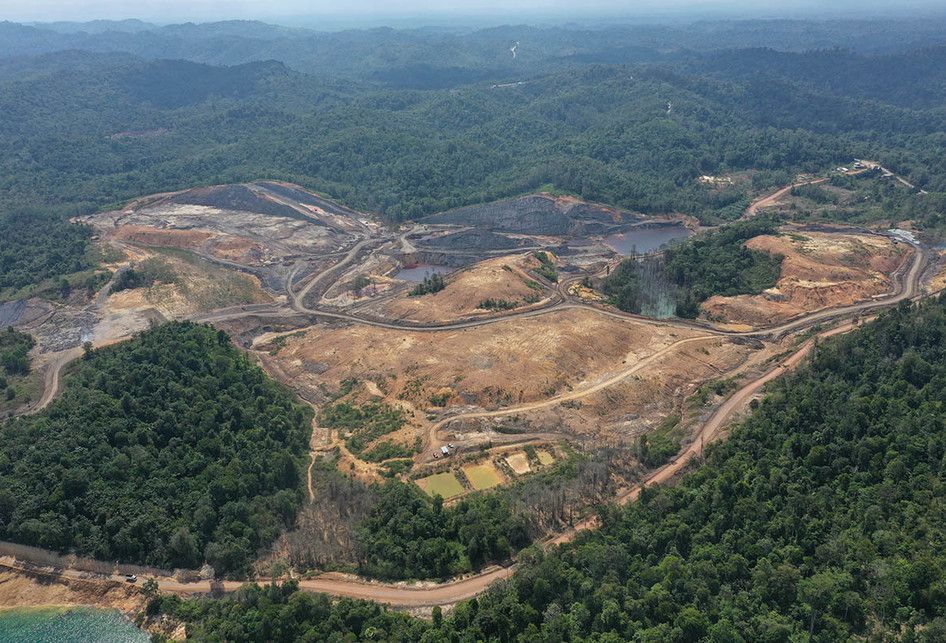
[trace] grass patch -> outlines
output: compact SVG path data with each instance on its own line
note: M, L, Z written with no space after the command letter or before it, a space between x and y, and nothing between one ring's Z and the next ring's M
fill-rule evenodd
M455 475L451 472L444 472L425 477L417 480L416 482L421 489L431 496L439 495L445 499L449 499L463 493L464 489Z
M535 253L534 256L540 261L540 266L534 270L536 273L549 281L554 283L558 281L558 273L553 261L550 257L548 253L540 251Z
M462 469L473 488L478 491L488 489L497 486L502 483L502 478L495 466L490 461L484 464L464 466Z
M640 438L640 454L642 462L649 467L655 467L664 464L680 451L680 438L675 430L679 425L681 418L680 414L671 414L663 419L654 431Z
M152 286L156 282L168 284L178 282L177 275L165 259L153 257L139 262L136 266L128 268L118 274L111 288L112 293L119 292L125 290Z
M512 310L518 306L517 302L504 299L499 299L487 298L478 304L477 308L486 310L501 311Z
M277 355L279 351L283 349L291 338L301 337L305 335L307 331L302 330L284 335L281 335L275 338L271 341L272 349L268 352L272 356Z

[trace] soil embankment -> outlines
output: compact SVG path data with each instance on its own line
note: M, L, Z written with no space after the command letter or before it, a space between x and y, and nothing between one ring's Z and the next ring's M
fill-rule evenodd
M767 326L820 310L845 306L878 298L894 291L897 286L892 275L912 258L912 249L885 236L870 234L807 232L797 234L791 231L785 234L756 236L745 244L749 248L784 257L779 278L774 287L757 295L713 296L701 305L703 317L756 328Z

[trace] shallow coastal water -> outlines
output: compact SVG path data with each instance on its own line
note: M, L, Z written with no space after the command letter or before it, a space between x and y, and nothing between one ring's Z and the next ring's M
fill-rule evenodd
M682 225L666 225L668 226L644 227L634 228L625 232L612 234L604 239L604 243L620 255L644 254L654 251L676 239L689 237L692 232Z
M426 264L422 264L412 267L402 269L395 274L394 278L417 283L422 282L427 275L438 274L446 274L452 271L451 267L443 265Z
M9 610L0 610L0 643L146 643L150 637L116 611L90 608L20 608Z

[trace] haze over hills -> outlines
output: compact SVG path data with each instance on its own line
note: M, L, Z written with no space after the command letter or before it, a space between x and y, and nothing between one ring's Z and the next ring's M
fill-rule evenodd
M919 21L906 19L862 22L766 20L735 22L703 22L674 26L656 24L586 28L505 26L482 29L379 29L324 32L308 29L280 27L254 21L237 21L159 26L138 21L40 24L34 26L0 22L0 55L20 56L72 49L127 52L146 58L181 58L203 63L232 65L255 60L276 59L302 72L372 79L400 72L407 77L412 70L439 69L453 72L452 84L485 77L498 80L511 75L553 71L577 63L630 63L678 58L687 52L760 47L797 51L840 47L860 53L891 53L941 44L945 18ZM516 42L520 42L515 59L509 49Z

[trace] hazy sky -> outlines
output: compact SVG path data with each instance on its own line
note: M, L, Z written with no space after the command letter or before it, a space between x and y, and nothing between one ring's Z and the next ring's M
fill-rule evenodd
M289 23L319 16L346 17L382 21L387 17L393 18L450 16L533 17L591 17L604 14L625 16L629 18L668 15L702 17L707 16L760 17L800 17L809 12L825 17L877 15L917 11L944 10L944 0L741 0L404 0L384 2L377 0L21 0L0 0L0 20L39 21L137 18L164 23L186 20L204 21L236 18L257 19Z

